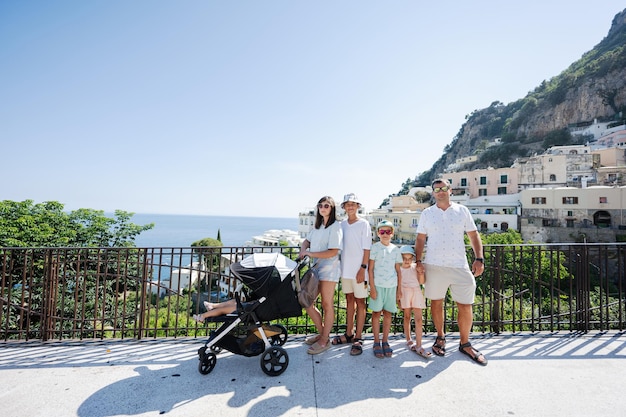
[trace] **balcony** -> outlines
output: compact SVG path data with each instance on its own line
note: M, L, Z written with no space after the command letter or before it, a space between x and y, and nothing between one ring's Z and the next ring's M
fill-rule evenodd
M356 358L349 355L349 345L338 345L318 356L307 355L303 335L312 333L312 324L306 316L282 320L290 332L284 347L289 354L289 368L279 377L268 377L259 368L259 359L222 352L209 376L198 373L198 352L213 324L201 325L189 319L204 299L219 297L218 281L237 281L229 274L229 264L245 254L245 248L53 248L0 248L0 323L0 376L5 380L3 415L68 415L96 417L119 415L153 415L190 416L210 414L230 416L298 415L307 417L336 415L401 416L418 406L421 415L456 414L493 416L585 415L622 416L623 406L614 388L621 386L626 368L626 347L624 289L625 246L618 244L595 245L571 244L567 245L497 245L485 247L486 272L478 281L472 344L486 355L490 364L483 369L459 353L454 305L446 301L447 356L425 361L405 348L401 313L395 316L390 343L394 351L392 358L377 359L372 353L371 329L366 328L364 353ZM338 291L335 335L345 331L345 301ZM423 345L429 350L435 337L427 310ZM174 270L190 272L182 279L171 279ZM287 256L294 256L298 248L280 248ZM433 401L443 393L448 393L447 400Z

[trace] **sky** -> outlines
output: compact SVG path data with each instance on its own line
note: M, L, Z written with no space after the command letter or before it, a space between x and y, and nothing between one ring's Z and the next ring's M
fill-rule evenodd
M431 168L461 128L466 116L498 100L506 104L522 98L541 83L559 74L607 36L613 17L624 9L624 1L541 0L511 1L349 1L222 1L200 0L16 1L0 0L0 200L59 201L68 210L87 208L111 212L219 215L263 217L297 217L299 212L312 208L322 196L330 195L340 204L345 194L356 193L366 210L376 209L386 197L399 191L405 181Z

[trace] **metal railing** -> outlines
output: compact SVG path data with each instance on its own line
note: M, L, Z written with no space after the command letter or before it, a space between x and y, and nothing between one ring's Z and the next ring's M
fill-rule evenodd
M239 284L228 267L253 251L279 251L294 259L300 248L290 247L255 248L229 247L177 248L0 248L0 340L42 340L181 337L206 337L217 323L199 324L190 316L204 311L203 301L217 302L233 296ZM473 331L484 333L559 331L582 332L626 329L626 297L625 293L626 245L622 244L485 245L485 272L477 281ZM277 320L293 333L303 334L315 331L312 321L304 315ZM335 332L345 331L345 299L339 287L336 293ZM456 331L456 307L449 297L444 304L447 331ZM401 311L394 315L392 331L402 332L403 315ZM426 333L434 330L427 308L424 323Z

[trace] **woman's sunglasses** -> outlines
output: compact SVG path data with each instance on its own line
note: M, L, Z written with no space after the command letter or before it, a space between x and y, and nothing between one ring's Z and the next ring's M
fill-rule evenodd
M327 209L331 207L331 205L327 203L322 204L321 202L319 205L318 203L318 208L323 208Z

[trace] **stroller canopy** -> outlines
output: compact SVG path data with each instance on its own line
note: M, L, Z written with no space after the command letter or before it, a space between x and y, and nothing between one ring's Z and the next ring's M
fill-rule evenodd
M285 279L296 268L297 264L296 262L279 253L255 253L248 256L238 263L244 268L251 269L265 267L274 267L278 272L281 278L281 281Z

